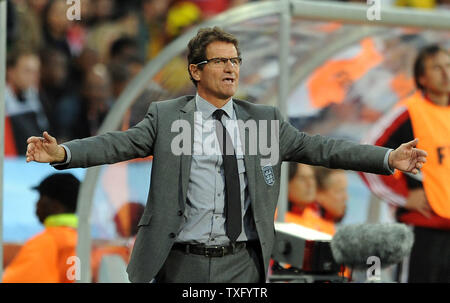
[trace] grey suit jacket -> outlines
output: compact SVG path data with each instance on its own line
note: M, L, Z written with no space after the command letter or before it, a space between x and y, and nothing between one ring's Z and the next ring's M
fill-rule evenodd
M175 155L171 149L172 140L180 133L171 132L172 123L178 119L188 121L191 126L191 147L193 141L195 101L194 96L184 96L177 99L152 103L144 119L135 126L124 132L116 131L93 137L71 141L65 144L71 151L71 162L62 168L86 167L119 162L138 157L154 156L151 177L151 184L146 207L139 224L139 229L127 271L131 282L148 282L158 273L169 253L179 230L185 205L192 155ZM315 165L382 174L391 174L383 167L383 160L388 149L374 146L362 145L347 141L328 138L318 135L311 136L297 130L282 118L278 110L270 106L252 104L248 102L233 99L238 120L273 121L278 126L276 131L272 131L268 128L267 137L268 143L274 134L279 140L279 162L262 161L263 157L259 151L255 154L245 154L244 159L247 175L252 211L258 235L265 272L267 272L274 241L274 216L279 193L281 161L292 161ZM245 133L245 150L249 152L249 131L246 127L241 133ZM268 167L270 177L268 183L267 172Z

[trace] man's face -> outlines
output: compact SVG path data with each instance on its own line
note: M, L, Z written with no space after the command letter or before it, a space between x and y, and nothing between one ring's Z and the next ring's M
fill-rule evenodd
M20 90L25 90L29 88L38 86L40 70L40 61L38 57L34 55L26 55L19 58L16 65L12 69L10 74L13 85Z
M325 189L319 191L322 197L333 203L345 203L348 199L347 186L348 188L348 182L346 173L343 171L336 171L331 173L326 181Z
M297 172L295 176L290 180L289 185L289 200L294 203L300 205L314 201L316 197L316 182L313 168L311 166L303 164L298 164L297 168Z
M424 74L419 79L420 83L424 86L426 90L432 93L437 94L450 94L450 54L441 51L433 56L427 57L424 61Z
M212 62L202 65L203 69L199 69L196 65L191 64L191 73L194 79L198 81L197 89L200 96L209 101L225 101L234 95L238 87L239 75L240 68L238 64L234 66L229 60L225 65ZM208 44L206 51L206 59L219 58L234 58L238 56L235 46L231 43L216 41Z

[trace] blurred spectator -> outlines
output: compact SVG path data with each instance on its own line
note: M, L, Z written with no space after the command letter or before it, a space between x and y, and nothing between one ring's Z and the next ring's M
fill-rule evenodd
M106 22L110 22L113 17L114 17L114 13L116 8L116 1L114 0L92 0L91 3L92 15L94 23L101 24L99 23Z
M321 190L321 203L317 202L318 197L317 182L314 169L313 167L305 164L293 163L289 163L289 170L288 197L288 211L285 215L285 222L294 223L332 235L335 233L334 218L341 215L336 209L340 209L334 206L330 206L331 200L337 198L334 193L326 195L324 191L335 191L335 188L331 189ZM324 217L328 214L332 214L332 218ZM337 188L342 184L338 184Z
M85 47L78 57L72 59L70 80L71 84L77 92L81 91L81 87L87 73L91 68L97 64L101 63L101 59L98 52L91 48Z
M43 45L41 16L35 10L28 6L28 3L21 3L23 2L14 3L10 1L8 4L8 23L12 22L13 23L8 25L12 31L8 37L8 42L15 48L25 48L38 52Z
M78 98L72 90L69 80L70 67L68 59L65 53L58 49L53 48L49 48L41 53L41 64L40 99L50 123L50 130L57 136L59 140L64 141L71 139L73 136L73 127L80 127L75 124L75 118L80 115L80 107Z
M165 43L169 43L201 21L201 12L197 6L187 1L184 1L173 4L168 11L165 27L164 35ZM169 62L163 68L155 77L155 81L163 88L170 92L180 94L185 92L186 88L191 89L190 81L186 67L188 66L186 56L176 56ZM177 77L173 77L173 75L177 75Z
M98 52L99 55L103 63L108 63L110 59L109 56L112 44L119 38L124 36L133 38L137 36L138 32L138 27L139 21L136 13L132 11L125 12L116 19L104 22L93 27L90 31L87 38L87 46Z
M44 231L36 235L26 242L5 270L3 277L3 282L8 283L68 283L76 281L70 278L73 273L70 268L74 264L68 259L76 255L77 229L78 220L75 214L78 194L80 183L73 175L66 173L61 174L53 174L44 179L39 185L33 188L39 192L40 196L36 206L36 214L39 220L45 227Z
M140 52L144 59L150 59L156 56L161 51L165 44L164 27L167 13L172 0L161 1L157 0L142 0L141 8L139 14L139 26L138 37Z
M26 139L30 136L39 136L44 129L48 129L49 125L48 121L38 96L38 89L40 66L40 61L38 55L34 52L30 50L17 49L8 53L7 64L5 100L6 120L6 124L5 143L7 152L6 155L24 155L26 151Z
M306 206L315 201L316 197L317 189L317 184L315 179L314 170L311 166L305 164L293 163L289 163L289 188L288 192L289 208L288 206L289 211L296 213L302 213Z
M80 117L80 121L77 122L78 128L77 138L81 138L91 136L97 134L98 131L112 104L112 92L110 76L106 67L102 64L97 64L88 71L84 80L81 95L81 99L82 113Z
M109 54L109 63L112 64L122 62L127 60L130 58L139 56L138 42L134 38L124 36L119 38L112 43Z
M144 66L145 62L138 57L133 56L126 59L122 59L122 60L112 64L110 64L109 69L111 75L112 87L112 93L114 100L117 100L120 95L127 85L133 78L137 76Z
M70 22L66 16L67 8L65 1L49 0L49 1L43 12L43 30L44 38L46 45L55 48L59 49L66 54L68 58L72 58L72 52L67 39Z
M70 47L73 56L79 56L85 47L86 42L89 31L89 26L91 25L93 18L93 4L92 0L80 0L80 20L75 19L70 21L70 25L67 31L67 41Z
M188 1L183 1L176 3L169 8L165 25L166 44L170 43L171 41L179 36L185 32L190 28L202 20L201 12L198 6Z
M40 19L44 15L44 11L49 1L50 0L27 0L26 2L30 8L31 9L35 12L35 13Z
M347 191L348 183L346 172L343 170L331 169L323 167L315 167L315 175L317 183L317 194L316 201L320 207L319 206L319 211L322 217L327 220L333 222L337 222L341 221L345 214L346 206L346 202L348 199L348 195Z

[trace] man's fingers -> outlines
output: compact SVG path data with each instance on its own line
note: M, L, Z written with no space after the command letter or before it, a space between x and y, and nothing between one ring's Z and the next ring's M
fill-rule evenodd
M33 143L29 143L27 146L27 154L32 153L34 149L34 145Z
M50 135L49 135L47 131L44 131L43 133L43 137L50 143L52 143L56 141L56 139Z
M33 137L29 137L27 140L27 143L35 143L43 140L45 138L41 137L31 136Z
M409 147L416 147L418 142L418 140L416 137L415 139L406 143Z
M417 155L420 157L426 158L428 155L426 151L421 149L415 149Z
M427 162L425 157L418 157L417 161L422 163L426 163Z

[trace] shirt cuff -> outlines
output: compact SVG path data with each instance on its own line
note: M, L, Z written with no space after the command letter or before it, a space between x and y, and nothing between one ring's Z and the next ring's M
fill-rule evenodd
M66 155L66 160L63 162L51 163L51 166L56 167L66 165L71 162L71 153L69 148L63 144L59 145L61 146L65 149Z
M389 164L389 161L388 161L390 153L394 150L393 149L389 149L386 153L384 159L384 168L392 174L394 173L394 169L391 168Z

